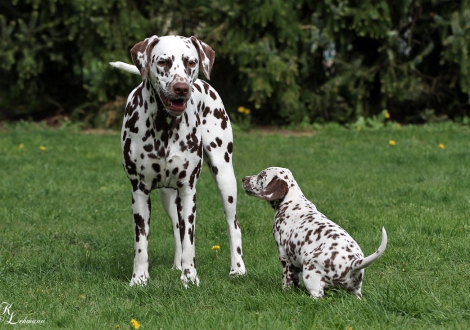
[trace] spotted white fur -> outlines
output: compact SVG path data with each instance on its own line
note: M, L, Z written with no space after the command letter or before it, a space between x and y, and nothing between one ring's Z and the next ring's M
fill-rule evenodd
M219 94L208 84L198 78L199 66L208 80L214 60L214 52L211 47L194 37L167 36L163 37L153 36L135 45L130 52L135 66L120 62L112 62L111 66L142 76L142 81L130 94L127 101L121 136L124 169L132 185L132 207L135 234L134 251L134 268L130 285L146 285L149 278L148 263L148 242L151 210L150 195L152 190L159 189L161 202L172 223L175 242L174 266L181 270L181 279L186 287L191 283L199 285L195 257L196 183L200 173L203 158L209 166L211 173L217 184L227 220L231 259L230 275L242 275L246 273L243 259L240 227L236 216L237 186L232 164L233 141L231 125Z
M261 171L258 175L243 177L243 188L247 194L268 201L275 211L273 230L273 235L278 247L279 258L282 268L282 284L286 288L299 285L299 273L303 272L303 281L307 289L315 299L324 296L324 287L337 286L343 287L353 292L358 298L362 297L361 289L364 273L364 269L376 260L384 253L387 243L387 234L383 227L382 232L382 241L378 250L373 254L365 258L359 246L355 241L345 230L318 211L314 204L306 199L289 169L273 167Z

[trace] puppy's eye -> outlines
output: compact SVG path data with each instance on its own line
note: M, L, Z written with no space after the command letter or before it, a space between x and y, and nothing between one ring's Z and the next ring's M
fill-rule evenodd
M161 67L165 67L167 64L168 63L164 60L159 60L158 62L157 60L157 65Z
M194 68L196 65L197 64L196 61L190 61L189 60L188 65L190 68Z

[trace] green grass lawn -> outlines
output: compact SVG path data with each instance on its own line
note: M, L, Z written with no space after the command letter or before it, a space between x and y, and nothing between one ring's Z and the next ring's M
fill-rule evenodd
M196 252L201 286L185 290L179 279L180 273L172 269L173 247L171 224L164 214L155 191L149 246L151 279L147 287L129 287L133 256L133 231L131 209L131 186L122 170L119 134L85 134L72 127L54 129L28 124L3 125L0 131L0 303L0 328L97 329L131 329L130 319L138 320L142 329L468 329L470 325L470 129L449 124L376 130L323 129L305 136L238 132L235 137L234 164L239 185L238 216L242 227L244 256L248 274L239 278L228 277L230 262L225 220L215 185L206 167L198 183L198 212L196 238ZM380 243L382 225L386 228L389 240L385 255L365 271L362 302L343 290L328 290L324 299L314 301L304 288L288 291L281 290L281 271L272 234L273 211L267 203L244 194L241 187L241 177L257 173L268 166L287 167L292 171L307 198L314 202L319 210L348 231L357 241L366 255L375 251ZM30 325L19 322L26 320L42 322ZM210 248L220 244L218 255Z

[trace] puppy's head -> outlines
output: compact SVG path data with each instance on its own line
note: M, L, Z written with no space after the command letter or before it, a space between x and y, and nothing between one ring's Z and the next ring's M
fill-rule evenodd
M283 199L288 192L293 183L293 178L292 173L288 169L276 167L271 167L262 171L257 175L251 176L247 176L242 179L243 187L245 191L248 195L257 197L268 202L272 202Z
M193 83L197 79L200 67L208 80L214 62L215 54L211 47L194 37L167 36L163 37L152 36L136 44L131 50L131 56L134 63L140 72L143 81L147 83L147 89L151 86L157 92L159 97L168 113L177 116L181 115L186 109L189 98L190 100Z

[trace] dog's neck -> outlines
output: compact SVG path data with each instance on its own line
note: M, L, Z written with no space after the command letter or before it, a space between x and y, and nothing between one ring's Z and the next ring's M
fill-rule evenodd
M267 201L276 212L280 210L282 210L290 204L291 204L293 200L307 200L302 192L296 181L294 180L294 184L289 186L288 191L284 197L276 200L271 201Z
M268 201L268 202L274 210L277 210L279 206L282 201L281 199L277 199L279 200Z

